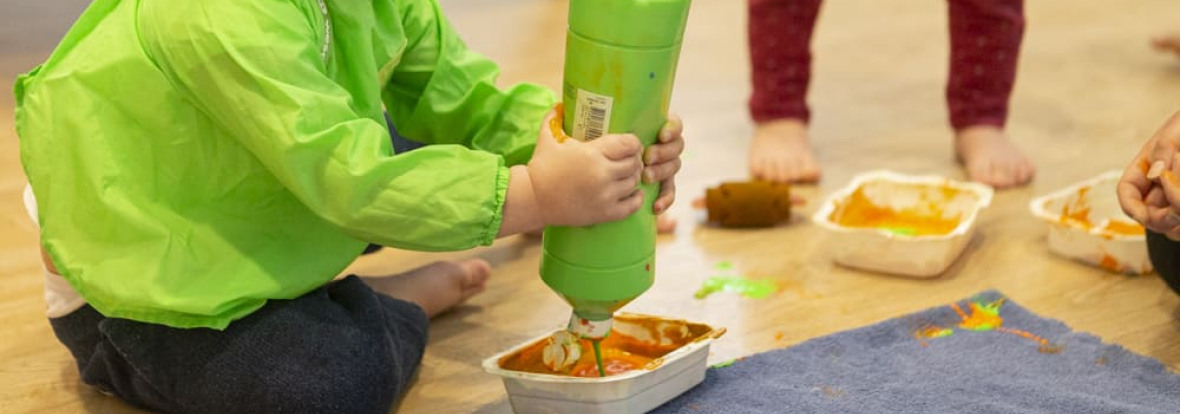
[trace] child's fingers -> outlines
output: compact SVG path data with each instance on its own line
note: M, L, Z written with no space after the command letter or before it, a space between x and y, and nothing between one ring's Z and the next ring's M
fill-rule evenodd
M607 194L611 199L618 200L624 199L630 197L633 193L637 191L640 180L638 175L614 181L607 186Z
M1162 187L1154 185L1144 198L1143 202L1147 207L1166 208L1170 206L1164 194Z
M661 183L659 195L653 205L653 212L656 214L661 214L671 207L675 200L676 192L676 187L674 179L669 179Z
M650 146L645 150L643 159L645 164L650 165L669 161L674 159L678 159L682 153L685 145L683 140L673 140L675 141L660 143Z
M1161 175L1160 185L1169 204L1174 208L1180 207L1180 177L1170 171L1166 171Z
M671 161L649 166L643 169L643 183L650 183L661 182L670 178L674 177L676 173L680 170L682 163L678 158Z
M643 190L635 191L632 195L615 203L608 208L606 212L607 217L607 221L613 221L620 220L629 216L637 211L642 207L644 195Z
M667 142L675 140L680 140L683 130L683 122L680 117L674 114L669 114L667 121L661 130L658 136L658 140L661 142Z
M614 180L620 180L632 177L637 177L642 173L643 165L641 161L636 157L629 158L613 161L611 161L608 167L610 178Z
M611 160L621 160L636 157L644 149L636 136L632 134L609 134L589 142L606 157Z
M1117 194L1120 205L1125 213L1137 221L1143 223L1149 218L1144 201L1152 186L1152 182L1145 177L1147 170L1144 166L1147 162L1145 158L1139 158L1128 166L1117 184Z

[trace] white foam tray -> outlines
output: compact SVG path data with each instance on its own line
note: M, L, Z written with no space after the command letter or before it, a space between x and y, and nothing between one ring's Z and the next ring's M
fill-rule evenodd
M934 175L918 176L880 170L857 175L847 186L831 194L812 217L814 222L827 231L829 250L836 262L846 266L884 273L921 278L934 277L944 272L959 256L974 235L978 214L991 203L994 191L990 187L976 183L958 182ZM861 186L865 186L867 196L878 204L900 209L915 205L921 201L943 198L940 188L947 187L961 190L960 196L945 201L944 214L962 215L959 225L950 233L943 235L903 235L881 229L847 227L833 222L829 218L837 206L837 202L850 196ZM921 185L916 190L912 184Z
M548 413L559 414L636 414L650 411L702 382L707 368L706 362L711 342L724 333L724 329L714 328L700 339L679 348L662 357L663 363L653 370L638 370L601 378L585 378L523 372L502 369L499 365L499 360L555 333L556 331L532 339L483 361L485 371L502 377L513 411L518 414ZM616 329L625 329L617 318ZM636 337L643 338L643 332L636 332Z
M1109 171L1098 176L1037 198L1031 201L1029 207L1032 214L1046 223L1048 228L1048 242L1050 250L1057 254L1112 271L1129 274L1144 274L1152 272L1152 265L1148 256L1145 237L1140 235L1118 235L1104 234L1097 228L1106 220L1115 219L1134 222L1122 212L1118 203L1116 190L1121 171ZM1064 207L1078 202L1087 203L1091 209L1089 221L1095 225L1090 228L1071 222L1062 222L1061 217ZM1079 199L1079 191L1083 188L1090 188L1084 201Z

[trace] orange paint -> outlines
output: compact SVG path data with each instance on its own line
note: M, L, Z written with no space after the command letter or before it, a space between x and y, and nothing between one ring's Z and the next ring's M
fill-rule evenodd
M784 337L784 333L782 332L777 332L774 337L775 340L777 341L781 341Z
M957 303L953 303L950 305L955 312L959 315L961 319L965 320L968 319L968 316L961 308Z
M964 329L982 331L997 329L1002 326L1003 320L999 315L998 308L1002 301L1002 299L996 303L990 304L985 306L975 302L970 303L971 314L962 320L959 326ZM962 315L961 309L959 309L960 315Z
M1118 260L1108 254L1104 254L1099 263L1099 266L1104 269L1116 272L1119 272L1121 269L1121 265Z
M1118 236L1145 236L1145 228L1141 225L1137 223L1111 219L1097 230L1101 231L1104 235L1106 234Z
M956 302L949 305L961 318L959 328L978 332L995 331L1018 336L1036 342L1038 346L1038 352L1049 354L1061 353L1066 348L1062 345L1052 344L1046 339L1029 332L1019 329L1003 327L1003 319L1000 315L1000 308L1006 300L1002 298L991 303L969 302L971 313L967 314ZM926 339L951 335L941 328L934 326L927 326L922 329L915 331L914 335L923 347L927 346Z
M559 144L570 138L564 131L563 128L564 107L562 103L558 103L554 109L556 113L549 123L550 132Z
M1029 332L1017 329L1000 327L995 329L998 331L1015 335L1028 339L1038 343L1040 345L1049 345L1049 341L1036 335Z
M1060 218L1060 223L1068 225L1072 224L1087 229L1091 228L1093 224L1090 220L1090 215L1091 209L1088 198L1090 187L1081 187L1078 191L1076 196L1070 202L1063 206Z
M840 201L828 220L846 227L860 228L903 229L905 234L914 236L927 235L942 235L951 233L961 223L961 217L945 218L942 209L937 203L926 200L920 205L902 210L897 210L877 205L868 198L863 187L857 189L847 198ZM958 195L961 191L948 187L940 187L945 201Z
M708 326L696 324L668 325L668 320L621 316L616 318L615 323L624 323L646 331L651 337L661 339L660 343L643 341L614 329L601 343L603 363L606 377L640 369L655 369L663 362L662 357L673 351L691 343L709 336L713 331ZM566 372L553 372L543 363L543 352L548 341L542 339L500 359L499 363L502 368L515 371L583 377L600 377L592 350L590 340L579 340L582 348L581 358Z

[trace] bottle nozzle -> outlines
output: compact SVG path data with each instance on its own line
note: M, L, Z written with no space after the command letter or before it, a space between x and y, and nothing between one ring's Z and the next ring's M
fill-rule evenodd
M592 320L580 317L575 312L572 316L566 329L581 338L596 340L604 338L609 335L613 322L613 318L609 318L601 320Z

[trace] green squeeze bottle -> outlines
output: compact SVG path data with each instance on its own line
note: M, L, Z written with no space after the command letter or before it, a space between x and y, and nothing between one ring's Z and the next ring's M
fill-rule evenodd
M682 39L691 0L570 0L563 87L563 131L576 140L589 141L608 133L634 133L646 147L657 142L657 134L665 123ZM653 284L656 229L652 206L658 194L658 184L641 184L645 205L636 213L619 221L584 227L549 227L545 229L540 273L543 281L573 307L568 330L578 337L594 341L595 346L610 333L614 313L648 289ZM604 375L599 354L599 372Z

